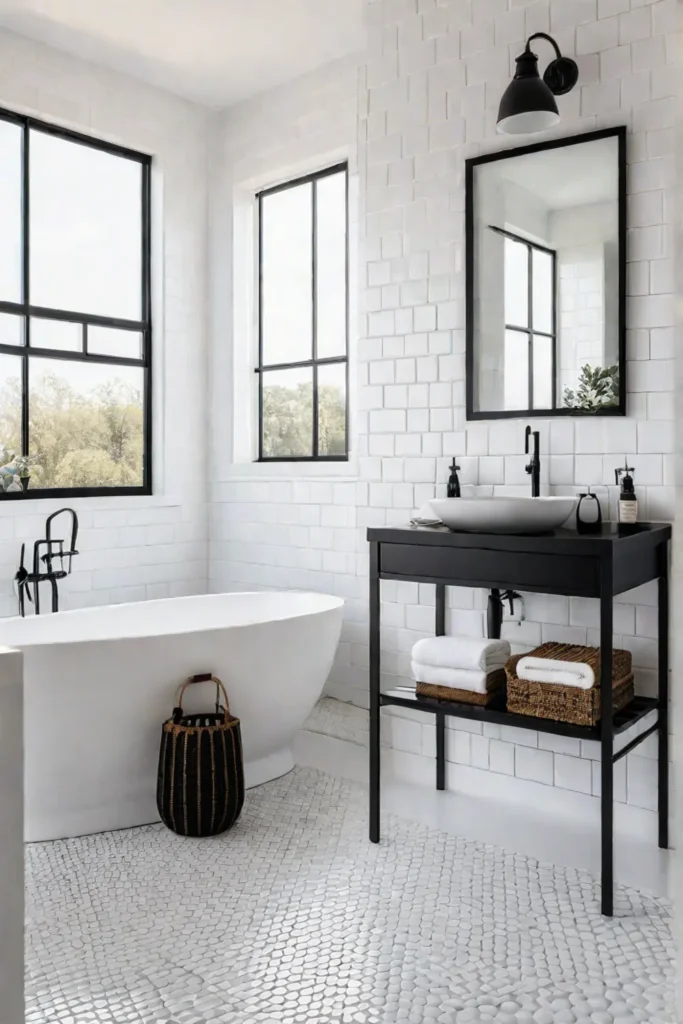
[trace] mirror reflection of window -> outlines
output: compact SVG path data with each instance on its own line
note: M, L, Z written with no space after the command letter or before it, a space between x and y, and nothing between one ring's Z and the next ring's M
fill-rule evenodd
M472 370L468 380L468 415L576 412L586 413L624 411L621 367L625 361L622 315L624 284L622 270L624 240L620 236L620 210L624 212L623 173L625 166L625 129L609 129L589 136L476 158L468 162L468 225L467 274L473 285L468 294L468 348Z
M505 325L504 370L504 409L509 411L532 409L553 409L556 390L554 349L555 345L556 297L555 252L541 247L536 243L495 226L490 228L502 237L504 248L504 313Z

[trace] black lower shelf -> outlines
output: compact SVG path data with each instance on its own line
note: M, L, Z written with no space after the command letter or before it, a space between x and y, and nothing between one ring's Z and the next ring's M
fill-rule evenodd
M506 707L505 696L503 691L486 707L461 703L442 701L417 696L414 691L407 688L382 693L379 700L382 705L399 706L434 713L438 712L455 717L510 726L586 740L600 740L600 724L590 727L544 719L509 712ZM614 716L614 734L619 734L635 725L643 718L658 708L658 702L655 698L635 697L630 704Z

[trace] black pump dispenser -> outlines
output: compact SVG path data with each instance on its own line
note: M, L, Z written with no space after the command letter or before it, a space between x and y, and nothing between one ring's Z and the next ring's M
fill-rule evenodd
M456 460L453 459L450 469L451 471L447 487L447 498L457 498L461 497L461 491L460 482L458 476L458 472L461 467L456 464Z

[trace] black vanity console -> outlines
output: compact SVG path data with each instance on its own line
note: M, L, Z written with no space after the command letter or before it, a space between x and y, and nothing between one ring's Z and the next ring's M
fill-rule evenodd
M437 742L436 789L445 789L445 717L449 715L601 742L602 913L613 915L613 765L654 732L658 734L659 847L668 848L668 594L670 525L656 523L625 527L605 523L600 533L583 535L561 529L551 534L523 536L457 533L443 527L379 527L367 529L370 549L370 840L376 843L380 838L380 710L383 705L402 706L435 714ZM600 600L601 692L602 720L596 727L585 727L509 713L503 697L486 707L417 698L411 690L380 692L380 581L384 579L434 584L436 588L435 634L445 634L446 586L452 585L499 590L514 590L596 598ZM658 698L639 697L613 718L612 709L613 598L651 580L658 580L659 611L658 670ZM658 721L615 752L615 738L655 710Z

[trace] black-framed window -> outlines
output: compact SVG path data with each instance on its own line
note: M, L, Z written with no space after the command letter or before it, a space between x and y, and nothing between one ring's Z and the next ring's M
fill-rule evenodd
M349 301L348 238L348 165L340 164L258 193L259 251L258 335L259 461L342 461L348 459L348 309Z
M30 118L0 110L0 432L0 465L5 451L30 456L29 496L40 497L151 493L150 157ZM0 487L0 499L22 496Z
M556 408L557 402L557 252L514 233L492 225L491 229L503 237L505 338L504 343L504 408L538 410Z

